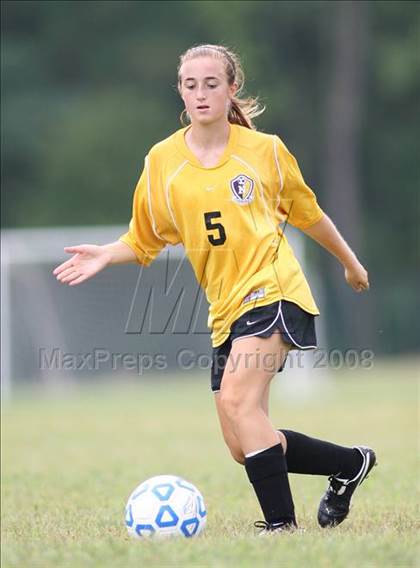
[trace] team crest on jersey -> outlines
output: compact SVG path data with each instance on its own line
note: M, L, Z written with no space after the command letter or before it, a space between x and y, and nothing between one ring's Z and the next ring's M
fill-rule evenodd
M230 181L230 185L233 196L233 201L240 204L247 204L253 201L254 197L254 181L249 177L244 174L240 174Z

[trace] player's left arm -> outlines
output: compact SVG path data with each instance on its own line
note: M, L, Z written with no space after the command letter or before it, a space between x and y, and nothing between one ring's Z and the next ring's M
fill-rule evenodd
M344 239L329 217L325 213L318 221L302 230L306 234L322 246L339 260L343 266L345 271L345 278L348 284L357 292L361 292L369 289L368 273Z
M288 150L278 137L275 137L276 160L279 173L278 180L281 186L279 208L281 214L287 223L289 223L302 231L322 246L339 260L344 268L346 281L357 293L369 289L368 275L366 270L358 260L356 256L339 232L331 220L324 212L318 204L315 194L305 182L296 159Z

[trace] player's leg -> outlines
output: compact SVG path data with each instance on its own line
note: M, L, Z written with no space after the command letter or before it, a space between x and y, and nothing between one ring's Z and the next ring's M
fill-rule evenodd
M261 338L257 336L240 338L233 342L229 360L224 371L218 402L225 424L234 435L245 458L245 468L256 493L266 520L266 528L289 528L296 525L293 501L290 490L284 453L282 446L279 441L279 435L271 423L267 415L268 401L263 404L264 398L267 394L267 386L287 354L288 346L283 343L279 334L275 333L271 337Z
M246 454L251 453L264 446L268 446L279 443L278 431L273 427L267 415L268 401L265 399L265 409L262 404L267 395L267 388L279 366L286 356L289 348L282 340L278 333L274 333L270 337L262 338L257 336L241 337L233 341L229 357L223 375L220 392L220 404L235 435L238 440L242 450Z
M331 526L343 521L349 510L350 499L355 489L366 477L375 462L374 452L366 447L347 448L319 440L291 430L283 430L279 432L280 441L285 451L287 447L286 459L288 472L315 474L332 476L331 485L321 501L318 517L321 526ZM283 319L275 322L269 317L271 308L277 311L276 305L257 308L260 325L257 334L277 324L287 341L292 340L295 345L310 347L316 344L313 317L288 302L283 302L282 310ZM245 458L238 439L220 403L220 395L216 395L216 403L224 437L235 459L240 463L245 463ZM223 364L216 373L212 367L212 391L219 391L224 368ZM268 399L270 382L267 382L261 404L264 411L268 417ZM232 343L230 339L215 351L225 356L229 354ZM234 330L237 336L242 332L249 333L248 323L240 325L241 317L236 324ZM288 322L288 329L283 329L281 324L284 320ZM324 515L325 510L330 511L329 518Z
M331 527L340 524L347 516L349 511L351 498L356 488L364 481L375 464L376 458L373 451L368 448L360 447L351 448L338 445L327 441L316 439L301 433L283 429L279 431L279 438L285 452L288 473L293 473L330 476L330 486L321 500L318 513L318 521L322 527ZM219 419L225 441L229 448L234 459L240 464L245 465L245 457L242 451L238 440L220 403L220 394L216 393L215 398ZM270 383L268 383L262 398L262 408L268 417L268 408Z
M301 433L283 429L279 431L279 438L285 452L288 473L294 473L330 476L330 486L321 500L318 513L318 519L321 526L335 526L345 519L349 511L351 498L355 490L367 476L376 461L374 452L368 448L360 447L351 448L342 446L326 441L313 438ZM235 460L240 464L245 465L245 457L238 440L220 403L220 394L216 393L215 400L224 438ZM267 382L261 401L261 407L268 417L269 390L271 383Z
M347 447L311 437L302 433L284 429L279 429L279 438L285 451L287 464L289 473L330 476L337 475L351 479L358 473L363 463L363 457L356 448ZM215 397L215 402L224 439L235 461L243 465L245 458L238 441L220 401L220 392L216 392ZM261 406L264 412L269 416L268 407L270 383L268 383L262 397Z
M215 402L219 420L224 440L229 449L234 460L243 466L245 463L245 456L241 449L239 442L231 426L231 424L220 402L220 392L215 392ZM269 390L270 384L268 384L263 394L261 402L261 406L266 415L269 416ZM284 452L286 451L287 443L286 438L283 433L284 432L279 431L279 440L282 444Z
M220 399L220 392L215 392L215 401L218 417L222 432L223 437L226 444L227 445L232 456L235 461L244 466L245 460L245 456L242 450L238 440L233 430L230 422L222 406Z
M342 446L331 442L314 438L302 433L282 428L279 432L283 433L287 441L287 461L289 473L330 476L340 474L350 478L356 474L362 464L363 460L358 450L354 448Z
M263 407L263 400L267 387L275 373L276 369L272 361L278 361L283 359L287 353L287 347L282 341L279 334L274 334L270 337L264 339L257 336L239 338L233 342L229 357L223 375L220 391L220 404L233 432L238 440L242 451L246 454L256 451L262 447L268 447L278 443L278 433L271 423Z
M376 456L373 450L363 446L345 447L326 441L313 438L301 433L282 429L288 444L286 459L289 473L296 473L329 476L330 485L320 501L318 512L318 522L323 527L332 527L341 523L348 515L352 496L357 487L362 483L376 463Z

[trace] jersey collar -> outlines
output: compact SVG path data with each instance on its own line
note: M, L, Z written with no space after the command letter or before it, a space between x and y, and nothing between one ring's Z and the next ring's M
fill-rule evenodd
M191 126L178 130L175 135L175 141L178 149L188 160L193 166L201 169L210 170L216 169L224 165L230 158L236 147L239 135L239 126L235 124L230 124L230 130L228 143L223 154L220 159L218 164L215 166L207 169L198 159L188 147L185 141L185 133Z

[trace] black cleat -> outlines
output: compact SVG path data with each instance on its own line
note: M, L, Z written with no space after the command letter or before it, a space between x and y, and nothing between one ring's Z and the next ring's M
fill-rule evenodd
M286 532L290 533L291 532L295 532L298 528L296 524L292 522L286 522L270 523L266 521L256 521L253 526L259 529L258 535L260 536L273 533Z
M363 460L362 466L356 476L349 480L340 478L337 475L329 477L330 484L326 492L320 502L318 513L318 522L321 527L334 527L344 521L349 512L351 499L353 494L356 489L367 477L373 466L376 465L376 457L375 453L372 449L362 446L354 446L361 453Z

